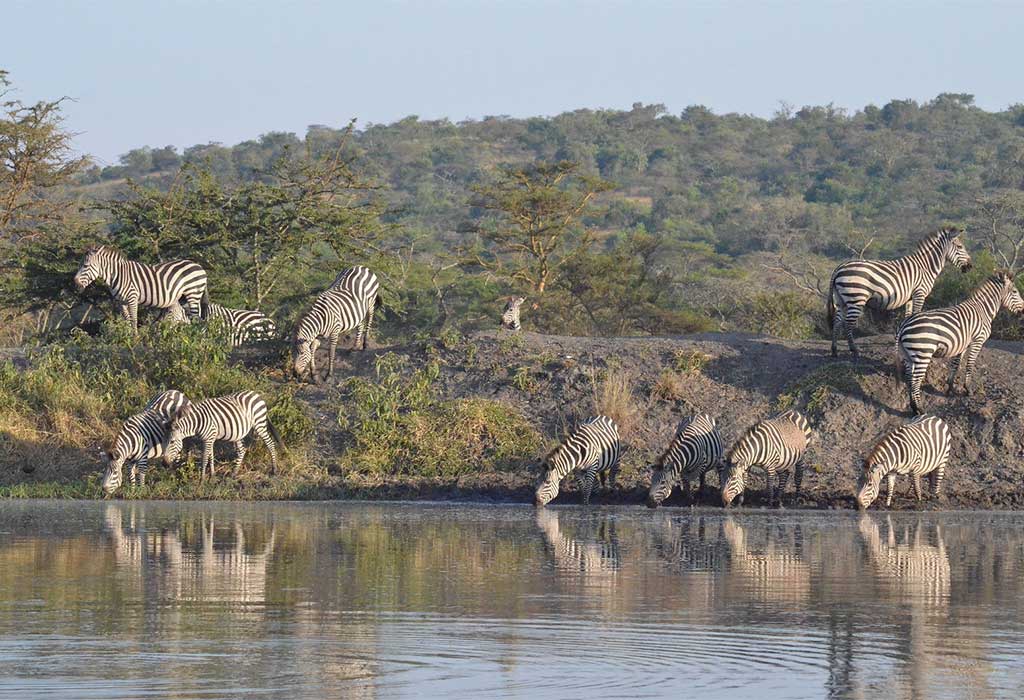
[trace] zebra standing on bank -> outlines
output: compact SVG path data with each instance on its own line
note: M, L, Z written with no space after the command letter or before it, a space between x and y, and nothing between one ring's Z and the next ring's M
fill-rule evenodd
M208 303L207 308L207 320L220 319L229 330L232 347L238 347L248 342L271 339L276 332L276 326L271 318L260 311L228 308L216 303Z
M685 497L690 482L699 479L698 496L703 493L706 473L713 468L717 469L720 488L724 483L723 444L714 418L706 414L699 414L680 422L673 440L668 448L658 459L652 467L654 473L646 502L649 508L656 508L668 498L677 483Z
M947 262L967 271L971 266L971 259L960 237L963 231L957 228L946 227L930 235L920 242L912 254L892 260L862 260L846 262L835 269L831 278L827 303L827 322L832 331L831 356L837 356L837 338L841 327L844 327L850 351L857 358L858 352L853 339L853 331L857 321L864 311L865 305L885 311L903 307L907 317L920 311L938 276Z
M933 497L939 496L950 454L951 440L948 425L940 418L933 416L919 416L885 436L875 447L864 463L864 470L859 480L856 498L858 506L862 510L867 508L878 498L882 477L887 481L886 508L891 506L897 475L911 475L915 495L918 501L922 501L921 476L929 475Z
M191 316L202 316L203 301L207 298L207 272L198 264L189 260L178 260L152 265L148 265L129 260L115 249L107 246L101 246L88 252L74 278L74 282L79 291L84 291L95 279L102 279L110 288L115 300L120 306L123 317L137 329L139 305L166 310L183 299Z
M607 480L613 485L617 474L621 450L618 428L612 420L605 416L597 416L585 422L560 445L549 453L542 462L547 468L542 481L536 490L535 502L538 507L545 506L558 495L561 481L571 472L578 471L584 505L589 505L590 496L596 481L600 477L603 486Z
M765 470L768 490L768 506L772 506L778 496L778 506L782 506L782 496L792 468L794 472L795 497L798 501L803 472L802 459L811 437L811 430L805 417L795 410L789 410L772 419L759 422L749 429L732 447L727 458L728 475L722 490L722 502L727 507L738 497L741 505L749 470L754 466Z
M379 292L379 281L376 275L369 268L362 266L354 266L340 273L329 289L347 290L365 305L366 313L357 330L354 347L366 350L368 340L372 325L375 310L381 303Z
M921 387L933 357L952 357L947 395L953 395L961 360L965 358L964 393L969 393L969 384L976 361L984 344L990 336L994 319L1001 307L1017 314L1024 310L1024 302L1011 277L1005 273L998 273L987 280L966 300L952 307L931 310L916 314L902 322L897 331L897 375L905 376L912 412L918 415L922 413Z
M351 290L331 288L320 293L309 311L300 319L293 336L292 345L292 366L295 378L300 380L308 372L312 381L316 383L320 381L316 370L315 355L322 338L327 338L329 342L327 379L333 376L336 351L339 339L343 333L360 328L367 316L367 299L355 295Z
M521 305L525 302L526 298L522 296L517 297L510 297L504 308L501 321L501 326L506 329L516 331L521 330L520 313Z
M181 391L169 390L159 394L146 405L143 411L128 418L122 426L110 449L101 451L106 467L102 485L103 491L108 495L114 494L122 483L124 465L130 465L130 484L144 486L148 460L162 456L167 427L173 417L189 401Z
M203 442L201 478L205 479L208 465L210 477L214 476L214 443L219 440L233 443L236 453L234 468L239 469L247 451L243 441L250 433L255 433L267 447L272 459L272 474L277 472L277 454L275 444L280 445L282 440L269 420L267 404L257 392L244 391L238 393L202 400L185 405L176 413L170 423L164 446L164 459L167 464L173 463L180 455L184 439L197 436Z

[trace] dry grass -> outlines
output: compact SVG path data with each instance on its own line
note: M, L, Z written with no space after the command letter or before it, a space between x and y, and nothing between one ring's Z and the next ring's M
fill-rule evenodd
M652 396L656 398L668 401L675 401L682 400L687 383L686 378L680 373L667 369L662 371L652 390Z
M636 391L636 376L631 372L616 368L608 368L600 379L595 379L593 386L593 404L595 414L605 415L611 418L618 424L621 436L624 440L634 433L642 415L642 407Z

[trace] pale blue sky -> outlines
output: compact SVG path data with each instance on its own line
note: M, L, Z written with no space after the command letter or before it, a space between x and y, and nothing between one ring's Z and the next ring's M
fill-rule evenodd
M7 0L0 59L26 100L66 94L77 100L66 109L80 149L109 164L131 147L241 141L275 129L303 133L309 123L390 122L411 114L460 120L491 115L550 115L576 108L628 108L634 101L665 103L673 113L699 102L719 113L734 111L768 116L784 101L796 105L829 103L855 108L896 98L930 99L940 92L969 92L988 110L1024 101L1023 2L884 2L844 3L810 0L783 2L586 2L575 0L480 2L326 2L274 0L224 2L133 0L93 2Z

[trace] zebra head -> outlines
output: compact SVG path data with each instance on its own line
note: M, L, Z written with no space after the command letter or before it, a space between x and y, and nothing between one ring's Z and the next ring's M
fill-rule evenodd
M296 336L292 344L292 368L294 376L297 380L301 380L305 374L309 374L311 379L314 383L318 383L318 378L313 370L313 360L320 341L316 338L304 338Z
M102 489L107 496L111 495L119 489L122 483L123 475L123 467L125 459L124 455L118 455L116 450L101 450L101 456L106 465L105 471L102 483Z
M1003 286L1002 306L1012 313L1018 314L1024 311L1024 300L1021 296L1012 277L1009 274L1003 273L1000 276Z
M681 465L674 459L669 467L664 466L664 455L651 467L653 471L651 484L645 504L650 508L657 508L667 499L675 485L679 482Z
M954 228L946 228L942 232L945 239L944 258L946 262L959 268L962 272L966 272L970 270L972 266L972 261L960 236L963 232L962 229Z
M857 505L860 510L865 510L878 498L883 469L871 466L871 459L870 457L858 481L856 497Z
M727 477L721 493L723 505L726 507L730 506L733 501L744 492L747 468L737 463L730 459L728 463L727 472Z
M84 291L93 281L102 276L104 267L104 254L105 249L102 246L88 251L84 257L81 265L74 277L74 283L79 292Z
M551 451L541 462L542 466L546 468L545 475L535 491L535 505L540 508L546 505L559 495L561 478L564 473L559 468L562 446L560 445Z

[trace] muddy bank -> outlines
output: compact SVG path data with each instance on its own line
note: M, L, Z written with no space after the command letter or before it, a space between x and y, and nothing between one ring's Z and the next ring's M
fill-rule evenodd
M627 376L633 387L634 419L623 426L627 453L617 488L597 493L597 503L642 503L650 479L648 465L667 445L680 418L702 410L716 416L727 445L754 421L791 406L806 412L814 429L799 507L850 508L862 458L883 434L909 419L905 390L893 379L893 343L888 335L861 339L862 359L854 363L846 353L832 360L826 341L791 341L737 334L708 334L684 338L581 338L487 332L447 343L431 342L344 355L339 375L373 376L377 356L388 351L404 357L412 369L433 358L440 362L439 392L449 398L482 397L507 403L526 416L552 446L564 431L593 413L600 385L610 376ZM949 422L955 439L942 502L926 501L924 508L1013 509L1024 506L1024 388L1022 343L990 342L980 357L970 396L947 397L942 393L949 363L937 360L929 374L925 408ZM455 500L530 501L538 465L525 463L521 471L479 474L450 481L394 477L376 481L360 477L342 465L337 468L338 483L320 492L348 497ZM326 453L343 443L335 417L344 400L332 386L300 388L299 395L322 417L319 444ZM899 479L893 508L913 508L909 480ZM747 507L760 506L764 479L754 476ZM710 474L702 503L717 505L716 478ZM574 486L567 483L556 503L578 503ZM676 492L667 505L688 505Z

